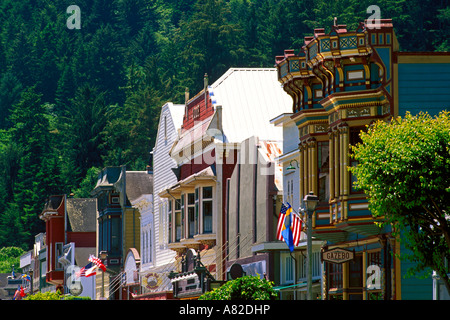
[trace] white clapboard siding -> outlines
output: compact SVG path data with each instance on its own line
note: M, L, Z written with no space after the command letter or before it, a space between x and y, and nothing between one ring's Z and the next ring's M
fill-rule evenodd
M175 161L169 156L169 152L177 136L177 130L181 125L184 112L184 105L175 105L169 102L164 105L161 110L156 141L153 150L153 186L154 204L153 208L154 220L154 246L151 246L155 252L155 257L154 266L160 266L171 262L175 254L172 250L168 249L168 218L167 209L168 211L167 199L161 199L158 195L161 190L165 187L176 182L177 179L171 168L176 167Z

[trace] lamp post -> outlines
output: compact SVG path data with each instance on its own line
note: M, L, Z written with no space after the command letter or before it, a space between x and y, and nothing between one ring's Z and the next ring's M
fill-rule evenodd
M303 201L305 208L307 212L307 262L306 266L307 282L307 300L312 300L312 215L315 210L319 200L318 197L313 194L313 192L309 192L309 194L305 196Z
M102 282L101 299L103 300L105 297L105 273L106 272L102 271ZM104 261L107 259L108 255L107 251L101 251L100 254L100 259L101 259L104 264L107 264L103 262Z

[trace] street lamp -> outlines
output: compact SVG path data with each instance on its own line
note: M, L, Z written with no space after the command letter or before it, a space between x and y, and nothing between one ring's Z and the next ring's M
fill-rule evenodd
M105 297L105 273L106 272L102 271L102 286L101 295L101 299L104 299ZM106 262L103 262L104 261L106 260L108 256L108 252L106 251L101 251L99 254L101 259L104 264L106 264Z
M297 160L295 159L294 159L290 161L289 166L285 169L288 170L296 170L296 168L299 168L299 165ZM292 164L293 160L294 161L297 163L295 168Z
M319 198L312 193L314 192L309 192L309 194L305 196L303 200L305 208L307 212L307 262L306 266L307 282L307 300L312 300L312 216L316 208L319 201Z

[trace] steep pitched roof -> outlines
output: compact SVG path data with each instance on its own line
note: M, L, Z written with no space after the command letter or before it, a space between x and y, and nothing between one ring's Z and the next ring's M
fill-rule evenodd
M126 190L127 196L129 201L132 202L139 197L144 194L153 194L153 175L148 173L147 171L126 171Z
M96 222L97 199L93 198L68 198L66 203L67 207L66 209L71 229L74 232L96 232Z
M174 104L169 102L167 105L170 112L171 116L175 129L176 130L181 127L183 121L183 117L185 112L185 106L180 104Z

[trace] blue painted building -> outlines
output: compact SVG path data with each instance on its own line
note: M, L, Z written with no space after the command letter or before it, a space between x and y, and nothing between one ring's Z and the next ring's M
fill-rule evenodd
M319 196L320 201L313 217L313 236L318 240L326 241L323 252L342 247L355 253L353 260L338 264L324 261L322 299L366 300L371 299L432 299L432 279L404 278L409 265L391 253L401 253L404 249L388 228L380 228L368 209L367 195L353 188L354 178L347 168L358 164L350 158L350 146L359 142L359 133L374 121L381 119L386 121L398 115L402 116L408 111L414 114L424 110L433 115L450 107L450 54L433 52L400 52L391 19L382 19L378 29L372 29L362 21L354 32L347 29L345 25L334 25L327 34L324 29L315 29L313 37L305 37L305 42L300 52L285 50L284 55L276 57L278 77L284 89L292 98L292 112L289 123L294 122L299 134L298 154L299 172L298 194L301 200L310 191Z

